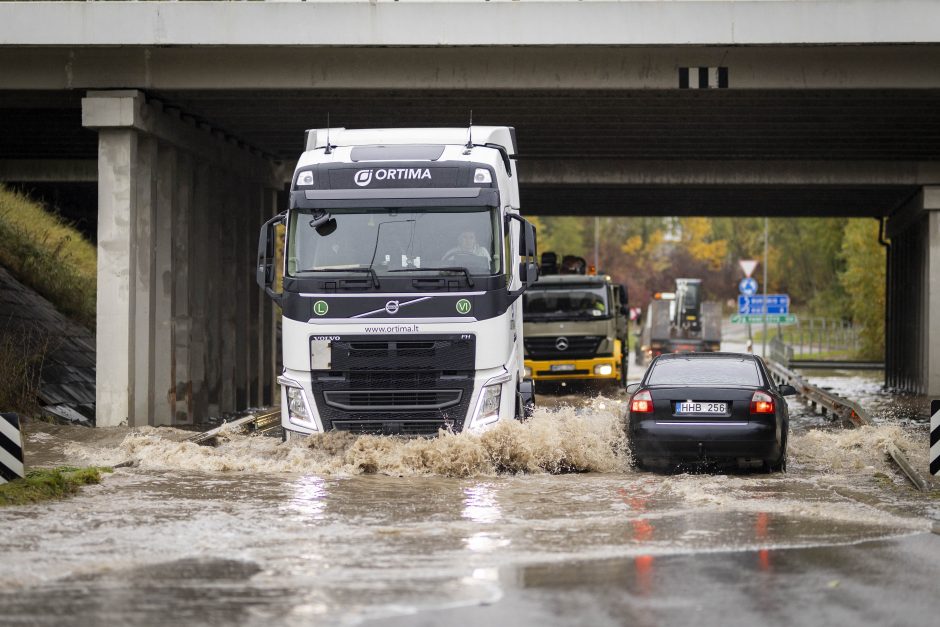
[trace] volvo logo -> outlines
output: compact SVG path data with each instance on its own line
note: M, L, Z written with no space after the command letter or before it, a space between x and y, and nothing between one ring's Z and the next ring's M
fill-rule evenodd
M388 301L385 306L385 311L390 315L395 315L399 310L399 301L393 301Z
M354 181L357 186L368 186L372 180L373 174L373 170L360 170L355 173L354 177Z
M555 344L556 349L560 351L566 350L569 346L569 341L566 337L562 336L557 338Z

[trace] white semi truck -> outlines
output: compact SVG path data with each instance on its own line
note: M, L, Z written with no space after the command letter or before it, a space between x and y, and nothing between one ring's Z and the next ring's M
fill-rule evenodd
M479 430L500 421L521 418L534 403L531 382L524 378L521 295L538 276L534 227L520 216L515 131L510 127L472 126L468 128L346 130L339 128L309 130L291 185L289 208L261 227L256 280L282 308L283 371L280 377L282 423L286 439L337 429L360 433L432 435L440 430ZM278 225L283 225L282 284L277 286Z

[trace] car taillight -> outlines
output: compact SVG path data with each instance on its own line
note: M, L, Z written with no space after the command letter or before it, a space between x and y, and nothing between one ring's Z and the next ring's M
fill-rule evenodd
M755 414L765 414L774 413L775 409L773 400L771 396L761 391L757 391L753 394L750 406L750 413Z
M648 390L640 390L632 397L631 404L631 412L640 413L651 413L653 410L653 404L651 395Z

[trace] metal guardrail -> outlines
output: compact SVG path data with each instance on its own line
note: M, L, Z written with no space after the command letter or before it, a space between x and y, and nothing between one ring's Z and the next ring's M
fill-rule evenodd
M837 417L846 425L856 427L870 425L871 421L868 413L856 403L813 385L804 380L798 373L769 358L765 363L772 377L778 383L787 383L793 386L800 395L809 402L813 408ZM895 444L889 443L886 452L919 491L929 490L928 484Z
M793 386L800 395L808 401L813 408L837 417L853 426L863 426L871 423L868 413L856 403L813 385L807 381L799 374L774 360L769 359L764 362L777 383L787 383Z
M236 428L243 432L263 434L280 427L280 409L265 411L261 413L248 415L225 423L217 427L195 435L186 440L203 445L211 445L222 430Z
M794 359L789 362L790 368L809 369L830 369L853 370L884 370L885 366L884 362L848 360L822 360Z

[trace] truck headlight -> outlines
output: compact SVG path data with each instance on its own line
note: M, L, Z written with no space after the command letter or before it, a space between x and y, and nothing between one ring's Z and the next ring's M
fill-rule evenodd
M286 388L287 396L287 406L290 420L299 420L305 422L310 422L311 420L305 404L303 389L292 387Z
M313 187L315 184L314 178L314 174L312 170L304 170L299 173L296 180L296 187Z
M483 390L483 398L479 414L473 426L479 427L487 425L497 421L499 418L502 384L486 386Z
M613 372L613 366L609 364L599 364L594 366L594 374L602 376L610 376Z
M282 411L286 411L288 420L302 426L307 429L318 430L320 429L316 422L310 406L307 401L304 390L301 384L293 380L280 375L276 381L282 386L282 401L284 404Z
M492 183L492 179L490 171L486 169L482 168L476 168L474 175L474 183L479 184L488 184Z
M486 381L481 391L476 410L466 426L468 430L480 429L498 421L500 417L500 409L501 395L503 384L513 379L507 371L501 374Z

